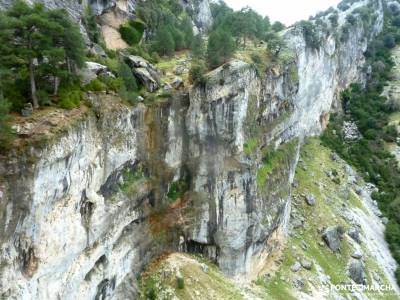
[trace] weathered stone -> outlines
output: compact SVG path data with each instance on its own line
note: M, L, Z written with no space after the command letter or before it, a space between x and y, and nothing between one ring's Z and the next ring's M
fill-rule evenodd
M305 287L305 279L297 276L293 279L293 283L294 287L301 290L302 289Z
M159 84L157 79L154 78L147 68L134 68L133 70L133 74L140 80L149 92L154 92L159 88Z
M358 250L356 250L356 251L352 253L351 257L353 257L355 259L361 259L363 256L362 252Z
M108 70L107 66L94 62L85 62L86 65L80 72L82 84L87 84L98 77L99 76L114 77L114 75Z
M305 196L305 200L308 205L313 206L316 204L316 200L314 195L312 194L308 194Z
M348 234L352 239L358 243L361 243L360 233L358 228L354 227L352 227L348 230Z
M362 261L360 260L352 260L349 265L349 269L348 270L350 278L356 283L359 284L366 284L366 280L365 267Z
M327 245L332 251L336 252L340 251L340 244L343 233L343 228L339 226L333 226L328 228L327 228L324 232L322 236L323 239Z
M301 265L304 269L309 270L311 270L313 265L312 261L306 259L302 259L301 261Z
M33 111L33 107L31 103L26 103L23 108L22 110L21 108L21 115L24 117L28 117L32 115Z
M298 272L300 270L301 266L301 264L297 261L290 267L292 268L290 268L292 272Z

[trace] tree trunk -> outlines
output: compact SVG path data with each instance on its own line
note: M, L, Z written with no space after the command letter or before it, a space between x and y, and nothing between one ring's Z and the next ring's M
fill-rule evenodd
M58 93L60 82L60 78L56 76L54 76L54 89L53 94L55 97Z
M33 59L30 59L29 63L29 67L30 83L32 100L33 102L33 106L35 109L39 108L38 99L37 100L36 89L36 84L34 74L34 66Z

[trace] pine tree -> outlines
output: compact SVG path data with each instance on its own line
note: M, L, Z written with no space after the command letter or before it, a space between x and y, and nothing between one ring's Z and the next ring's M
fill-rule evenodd
M165 27L163 27L157 31L155 38L154 46L154 50L163 56L169 56L173 54L175 49L175 43L172 35L169 30Z
M78 26L72 23L65 11L61 10L47 11L42 4L35 4L31 7L21 0L17 0L11 8L6 13L0 25L0 68L16 70L16 73L20 73L26 69L29 76L30 93L34 108L39 108L39 100L37 96L37 81L40 76L44 76L52 75L54 79L54 92L57 93L60 79L70 78L76 68L83 66L84 60L84 44Z
M193 56L196 58L203 58L205 54L205 48L204 41L201 35L202 34L197 34L193 39L191 46Z
M234 53L235 49L235 43L233 39L231 34L222 30L218 29L210 34L208 42L207 53L207 60L210 67L214 68L226 62L231 58Z

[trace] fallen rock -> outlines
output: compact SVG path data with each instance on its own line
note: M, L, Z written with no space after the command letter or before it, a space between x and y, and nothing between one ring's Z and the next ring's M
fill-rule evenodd
M295 288L299 289L303 289L305 286L305 280L303 278L299 277L295 277L293 280L293 284Z
M364 256L363 255L360 251L356 250L351 256L352 257L355 259L360 259Z
M85 64L85 68L83 68L80 72L82 84L87 84L98 77L98 76L102 76L113 77L113 74L108 70L107 66L94 62L86 62Z
M21 110L21 115L24 117L28 117L32 115L33 111L33 107L31 103L26 103L22 109Z
M290 269L291 269L292 272L298 272L300 270L301 266L301 265L300 263L296 261L295 264L292 265Z
M103 48L99 45L95 43L90 47L89 52L89 54L94 56L98 56L106 58L107 56L107 55Z
M362 261L360 260L352 260L349 265L349 276L355 283L364 285L366 284L366 280L365 267Z
M322 235L323 240L324 240L327 245L333 252L336 252L340 251L340 244L343 233L343 228L340 226L331 226L326 229Z
M383 217L381 220L384 225L387 225L389 221L387 217Z
M351 227L348 231L348 235L355 241L360 244L361 242L360 234L359 229L355 227Z
M308 205L313 206L316 204L316 200L314 195L312 194L308 194L305 196L305 200Z
M133 73L146 88L149 92L153 92L157 90L159 87L159 82L158 78L154 78L147 68L135 68L134 70L133 68Z
M142 57L133 55L125 55L121 54L126 62L132 69L133 74L146 88L149 92L153 92L160 88L161 83L160 80L160 73L158 69Z
M314 264L310 261L306 259L302 259L301 261L301 265L304 269L309 270L311 270L313 265Z

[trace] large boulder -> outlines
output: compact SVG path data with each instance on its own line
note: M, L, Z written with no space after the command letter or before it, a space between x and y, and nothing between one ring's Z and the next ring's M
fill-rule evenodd
M81 71L80 70L81 80L83 84L87 84L98 77L99 76L103 76L114 77L114 76L109 70L107 66L94 62L86 62L84 67Z
M344 232L342 227L340 226L332 226L330 227L329 227L323 232L322 237L325 242L330 249L334 252L336 252L340 251L340 243Z
M365 267L364 263L360 260L352 260L349 265L349 267L348 272L351 279L356 283L365 285L366 283L366 278Z
M130 66L134 75L146 88L149 92L153 92L160 88L160 74L159 70L145 59L139 56L131 55L123 55L124 59L126 63Z

